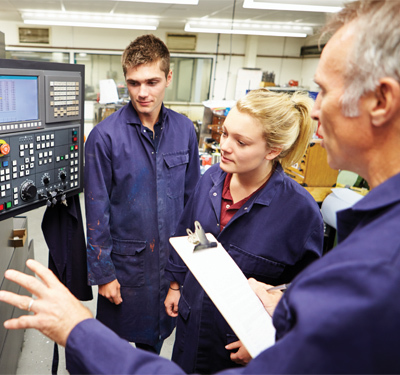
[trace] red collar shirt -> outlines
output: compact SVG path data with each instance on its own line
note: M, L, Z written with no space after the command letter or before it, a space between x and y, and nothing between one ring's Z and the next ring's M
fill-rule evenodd
M254 192L245 198L233 204L233 199L230 192L230 184L232 177L232 173L227 173L224 183L222 194L221 205L220 228L221 232L227 224L235 214L249 199L253 195L265 186L268 180L258 189Z

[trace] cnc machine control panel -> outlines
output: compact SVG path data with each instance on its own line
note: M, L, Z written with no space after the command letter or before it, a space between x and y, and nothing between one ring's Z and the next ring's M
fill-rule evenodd
M35 62L0 60L0 220L19 214L44 204L51 205L66 203L66 198L83 191L83 132L84 68L80 65Z

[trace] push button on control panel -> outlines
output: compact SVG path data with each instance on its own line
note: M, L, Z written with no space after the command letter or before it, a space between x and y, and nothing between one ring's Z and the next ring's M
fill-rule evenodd
M5 141L0 139L0 156L4 156L9 154L10 150L10 146Z

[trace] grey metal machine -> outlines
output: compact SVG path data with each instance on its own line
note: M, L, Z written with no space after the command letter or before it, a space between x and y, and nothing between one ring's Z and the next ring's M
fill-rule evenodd
M44 204L53 204L83 190L83 108L84 66L78 65L8 60L0 60L0 221Z
M33 241L24 243L18 247L13 241L13 232L23 213L43 205L50 207L59 204L66 204L66 199L83 191L84 95L84 66L79 65L0 59L0 251L0 288L22 293L18 287L4 279L4 272L8 267L26 272L25 263L27 259L33 257ZM23 338L23 331L7 331L0 323L0 374L15 373ZM23 312L3 303L0 307L1 324L6 319L19 316Z

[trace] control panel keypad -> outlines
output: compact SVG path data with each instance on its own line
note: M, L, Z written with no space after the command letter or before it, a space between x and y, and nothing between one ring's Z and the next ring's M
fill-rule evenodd
M76 120L80 118L81 114L81 78L77 77L73 78L59 77L53 76L55 77L47 77L46 84L46 94L49 105L49 110L46 114L46 122L58 122L68 120Z
M80 169L82 154L79 148L80 124L72 127L53 130L42 130L26 135L16 134L10 134L0 139L0 143L5 151L3 155L0 151L0 213L10 210L14 207L20 207L42 199L46 199L53 192L65 192L80 187L81 170Z

